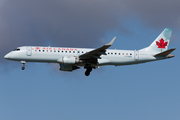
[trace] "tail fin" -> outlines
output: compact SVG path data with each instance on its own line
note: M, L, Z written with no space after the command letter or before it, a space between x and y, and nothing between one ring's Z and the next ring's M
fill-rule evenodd
M142 49L141 50L141 51L152 52L154 54L160 53L165 51L169 48L168 47L169 44L172 31L172 29L170 28L165 28L164 30L155 40L149 47Z

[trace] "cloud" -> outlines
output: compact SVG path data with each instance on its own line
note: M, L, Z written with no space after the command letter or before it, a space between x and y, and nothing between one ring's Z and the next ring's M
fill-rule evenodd
M149 1L140 0L136 1L138 0L133 1L133 0L131 1L124 1L126 5L130 8L131 12L137 13L143 20L147 21L148 24L154 27L162 27L166 26L173 27L177 27L178 24L179 26L179 20L180 16L179 14L180 6L179 8L180 1L174 0L168 1L170 0L147 0Z
M80 47L95 47L101 42L100 40L105 37L107 31L123 27L121 22L121 18L125 19L132 15L144 20L146 24L155 28L162 27L161 29L165 27L171 27L178 28L180 16L177 11L180 11L179 5L180 1L174 0L169 1L167 0L156 0L146 1L140 0L136 1L132 0L93 0L89 1L79 0L74 1L72 0L51 0L53 1L45 0L0 0L0 50L0 62L2 62L3 57L6 53L15 48L19 46L28 45L41 45Z

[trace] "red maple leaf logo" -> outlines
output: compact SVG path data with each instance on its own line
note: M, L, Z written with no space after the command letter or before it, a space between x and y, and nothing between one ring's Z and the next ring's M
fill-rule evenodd
M163 38L162 38L158 41L160 42L156 41L156 46L157 44L158 48L165 49L166 45L167 47L168 42L164 42Z

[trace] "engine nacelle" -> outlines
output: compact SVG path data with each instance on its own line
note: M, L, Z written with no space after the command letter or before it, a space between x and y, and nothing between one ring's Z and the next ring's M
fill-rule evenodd
M64 56L62 59L62 63L65 64L72 64L79 63L79 59L75 57L71 56Z
M76 66L68 65L60 64L60 70L63 71L72 71L80 68Z

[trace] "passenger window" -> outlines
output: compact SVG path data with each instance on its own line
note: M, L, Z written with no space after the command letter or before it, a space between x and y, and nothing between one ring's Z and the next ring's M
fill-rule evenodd
M119 54L120 56L120 53Z
M58 52L60 52L59 50Z
M132 53L129 54L132 55Z
M125 54L128 55L128 53Z
M54 52L56 52L55 50Z
M44 53L44 50L43 51Z
M71 53L71 51L68 52Z
M68 52L66 51L65 51L66 53Z
M48 52L48 50L45 51Z
M121 54L124 55L124 53Z
M115 55L117 54L116 52Z
M112 52L111 54L113 54Z
M63 51L62 52L63 54Z
M38 51L41 52L41 50Z
M75 53L75 51L72 52Z
M52 52L52 50L49 51Z

